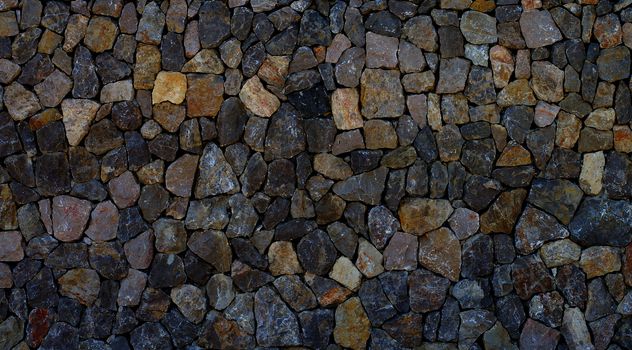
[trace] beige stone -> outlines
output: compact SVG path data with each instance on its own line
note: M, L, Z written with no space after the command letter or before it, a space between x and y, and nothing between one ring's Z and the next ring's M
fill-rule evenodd
M187 80L186 75L178 72L161 71L158 74L154 83L152 95L152 103L155 104L166 101L176 104L181 104L185 98L187 90Z
M278 98L267 90L266 90L257 76L254 76L245 82L239 94L240 99L246 108L256 115L267 118L277 111L280 106L280 102Z
M359 128L363 126L363 121L359 109L359 94L355 88L341 88L334 91L331 98L333 118L337 129L342 130L349 130Z
M360 272L352 262L349 258L342 256L336 261L331 270L328 276L351 290L356 290L360 287L362 276Z
M271 244L268 251L269 271L275 276L290 274L294 274L303 272L294 249L291 242L285 241L278 241Z
M592 195L600 194L602 188L602 184L605 162L604 152L600 151L601 152L587 153L583 155L583 161L579 181L580 188L587 194Z

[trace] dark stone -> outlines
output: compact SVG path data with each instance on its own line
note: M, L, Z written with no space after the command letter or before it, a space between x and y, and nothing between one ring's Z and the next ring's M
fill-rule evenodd
M302 238L298 244L296 249L298 258L305 271L320 275L327 274L335 262L337 255L336 248L324 231L320 230L314 230Z
M389 301L382 288L381 282L377 279L371 279L364 282L359 290L358 294L369 319L373 326L379 326L383 323L397 314L397 311Z
M437 276L426 270L415 270L410 275L408 279L410 300L410 308L416 312L427 312L437 310L441 307L446 297L450 283L448 279Z
M298 316L301 324L303 345L317 349L325 349L329 343L329 339L333 331L334 325L334 314L333 310L327 309L318 309L314 310L301 312Z
M82 46L78 46L75 52L73 65L72 76L74 83L72 91L73 98L92 98L97 95L100 86L95 67L90 51L86 48Z
M255 315L257 323L257 342L263 346L292 346L301 344L298 322L296 317L273 290L267 287L263 287L256 292L255 297Z
M502 116L502 123L507 130L509 137L519 143L523 143L528 133L533 120L534 114L533 108L525 106L512 106L507 108Z
M68 162L65 153L47 153L40 156L36 159L35 168L35 173L37 188L42 195L52 196L70 191L70 171Z
M572 239L584 246L600 245L625 246L631 242L632 238L630 228L632 224L630 220L632 209L629 202L625 201L618 201L594 197L589 197L583 201L572 221L569 226Z
M537 255L531 255L517 257L512 266L512 276L514 280L514 287L519 297L525 301L535 294L550 291L554 288L554 280L545 265Z
M119 60L114 57L109 53L103 53L96 56L95 60L96 66L96 71L99 76L104 84L115 82L123 79L127 77L131 74L131 69L128 64Z
M156 322L147 322L132 331L130 335L130 343L134 349L150 349L154 350L163 349L172 349L171 341L169 334L161 324Z
M289 102L295 107L302 117L309 118L328 115L331 112L329 100L325 87L321 84L317 84L307 89L294 92L288 95Z
M156 254L153 260L150 272L148 278L148 282L153 288L175 287L185 282L186 276L184 269L184 264L182 260L179 256L172 254Z
M231 32L230 17L230 12L227 6L222 1L209 1L202 4L199 10L199 21L198 25L199 29L200 43L203 48L214 48L219 47L222 42L229 37Z
M468 278L475 278L490 275L493 271L493 261L494 259L493 244L492 238L488 235L484 234L476 234L464 242L462 246L462 259L461 276Z
M298 39L298 44L304 46L320 45L329 46L331 43L331 33L328 19L319 14L317 11L311 9L304 12L301 21Z

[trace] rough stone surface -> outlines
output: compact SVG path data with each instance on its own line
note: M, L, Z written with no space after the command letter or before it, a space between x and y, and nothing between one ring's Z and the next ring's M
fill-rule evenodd
M632 110L630 86L632 31L632 1L474 0L356 1L262 0L80 1L0 0L0 349L342 348L361 349L632 349L632 205Z

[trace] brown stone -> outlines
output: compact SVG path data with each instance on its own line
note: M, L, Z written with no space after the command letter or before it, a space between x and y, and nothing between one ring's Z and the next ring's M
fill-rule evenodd
M189 86L186 93L187 103L187 116L194 117L208 116L213 117L217 115L220 110L223 101L224 85L224 81L221 76L212 74L198 75L189 74L188 79Z
M443 227L427 233L419 238L419 245L418 258L421 265L429 270L439 274L453 281L459 281L461 265L461 246L459 241L453 232L447 228Z
M341 88L335 90L332 94L331 100L333 117L337 129L342 130L349 130L359 128L363 126L363 121L359 109L359 96L357 90L354 88Z
M21 232L17 231L5 231L0 233L0 261L5 262L16 262L22 260L24 257L24 251Z
M414 198L409 198L402 201L399 210L399 220L404 231L420 235L438 228L448 219L454 210L448 200L438 199Z
M254 76L245 82L239 94L241 100L246 108L256 115L268 118L278 110L280 106L280 102L278 98L264 88L258 76Z
M54 237L62 241L67 242L78 240L81 236L88 221L91 209L90 202L70 196L63 195L52 198L52 218Z
M502 192L496 200L490 207L487 212L483 213L480 218L480 225L482 233L511 233L522 208L522 204L527 195L527 191L524 189L517 189L512 191Z
M369 338L370 334L370 322L366 314L358 297L353 297L338 306L335 313L335 318L334 339L336 343L344 347L356 350L364 349Z
M172 163L167 169L165 176L165 187L172 193L181 197L190 197L193 183L197 167L199 156L189 155L191 154L185 154Z
M154 83L152 94L152 103L157 104L164 101L170 102L174 104L179 104L183 102L187 91L187 78L183 73L163 71L159 72Z

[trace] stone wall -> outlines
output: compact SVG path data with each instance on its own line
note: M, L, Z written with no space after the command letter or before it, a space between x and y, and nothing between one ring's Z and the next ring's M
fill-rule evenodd
M630 52L632 45L632 0L563 0L293 0L139 0L0 0L0 349L173 349L283 347L326 349L632 349L632 159Z

